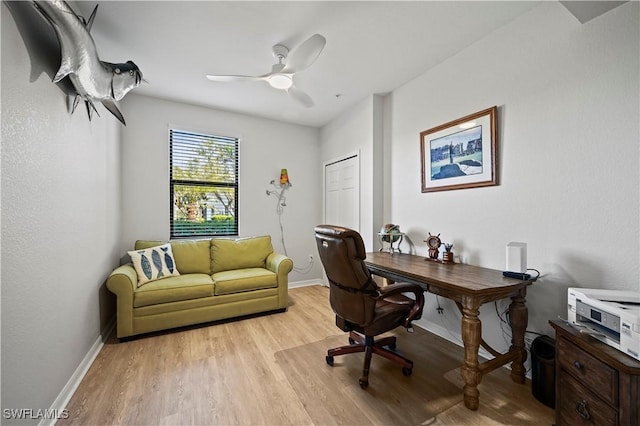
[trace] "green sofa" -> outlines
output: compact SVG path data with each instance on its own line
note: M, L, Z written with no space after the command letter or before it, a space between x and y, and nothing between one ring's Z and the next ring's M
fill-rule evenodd
M293 267L292 259L273 251L270 235L250 238L230 239L217 238L204 240L176 240L168 242L173 256L169 264L173 269L173 262L179 275L166 277L139 284L139 277L133 264L125 264L114 270L107 279L106 287L117 296L117 337L123 338L149 332L270 311L285 311L288 301L288 275ZM140 251L165 244L166 242L137 240L134 251ZM156 254L153 264L159 258Z

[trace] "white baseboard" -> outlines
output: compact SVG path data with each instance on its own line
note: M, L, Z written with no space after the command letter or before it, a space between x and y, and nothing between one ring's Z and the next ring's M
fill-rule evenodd
M105 331L98 337L68 381L52 404L49 412L54 413L62 413L66 407L75 392L104 345L104 343L115 327L116 321L115 316L105 328ZM58 419L43 419L37 424L40 426L54 426L57 420Z
M305 280L301 281L291 282L288 283L288 287L289 289L293 288L309 286L316 285L322 285L322 284L321 280L315 279L313 280Z

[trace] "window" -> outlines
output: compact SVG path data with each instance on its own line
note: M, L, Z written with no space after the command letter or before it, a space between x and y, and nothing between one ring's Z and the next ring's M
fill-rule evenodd
M170 238L234 235L238 235L238 138L216 136L172 129L170 129Z

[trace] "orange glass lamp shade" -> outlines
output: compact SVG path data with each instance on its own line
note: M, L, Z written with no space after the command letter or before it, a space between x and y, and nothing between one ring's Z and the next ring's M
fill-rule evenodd
M287 169L281 169L280 180L280 184L282 185L286 185L290 184Z

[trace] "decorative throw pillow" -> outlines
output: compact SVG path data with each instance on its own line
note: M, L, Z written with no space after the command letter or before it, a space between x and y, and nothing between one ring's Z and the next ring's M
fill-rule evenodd
M170 244L166 244L141 250L130 251L128 252L138 276L138 281L137 286L139 287L151 281L174 276L180 275L176 268L174 258Z

